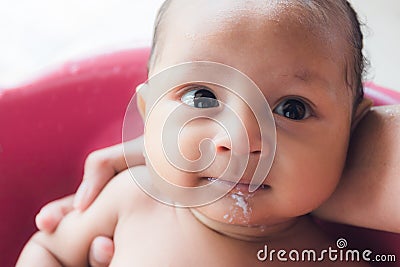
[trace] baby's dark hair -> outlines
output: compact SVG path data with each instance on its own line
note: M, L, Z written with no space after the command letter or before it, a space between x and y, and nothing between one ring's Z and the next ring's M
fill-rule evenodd
M336 34L343 37L349 48L348 54L344 58L345 64L344 71L345 81L347 85L353 93L354 99L353 112L364 97L363 82L364 71L368 63L363 54L363 35L360 21L356 12L349 2L345 0L259 0L269 2L273 4L297 7L300 11L299 17L300 23L307 24L314 28L317 24L320 29L336 30ZM166 0L162 5L158 13L155 23L154 34L150 57L148 65L150 69L159 57L159 46L158 41L161 30L161 26L166 16L166 14L173 0Z

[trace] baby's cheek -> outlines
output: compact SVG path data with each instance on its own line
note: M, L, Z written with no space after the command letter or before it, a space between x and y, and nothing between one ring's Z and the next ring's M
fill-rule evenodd
M145 145L148 161L156 172L165 180L176 185L189 187L198 186L197 174L196 170L201 169L203 163L200 159L202 158L202 153L211 153L212 149L212 142L204 142L205 146L200 150L200 145L203 140L207 138L205 134L204 128L199 129L200 126L194 121L183 125L171 125L169 126L179 130L167 133L161 127L162 123L160 117L151 117L146 125L145 138ZM163 133L165 138L162 138Z
M308 163L300 169L299 175L303 175L303 184L299 188L298 202L303 204L305 209L309 212L317 208L332 195L340 179L341 167L340 169L341 163L335 156L329 157L329 153L322 155L317 154L313 155L310 152Z
M310 212L322 204L333 192L339 180L340 174L340 170L339 166L341 157L337 157L337 152L330 150L331 153L322 152L319 147L301 142L296 142L292 139L284 141L287 146L283 146L283 142L278 147L274 164L269 175L270 183L274 193L282 207L283 212L286 212L285 216L299 216Z
M178 138L178 145L180 154L187 160L193 162L189 164L195 168L203 166L208 166L212 163L216 156L216 147L214 140L219 130L218 125L212 121L207 119L198 119L190 122L181 127ZM198 161L198 166L192 164L194 161Z
M201 156L200 144L205 137L203 135L202 131L198 131L190 123L184 127L181 131L178 138L178 144L179 150L182 156L186 159L190 161L194 161L199 159ZM212 149L212 147L208 147L208 150ZM203 151L207 153L211 152L209 151Z

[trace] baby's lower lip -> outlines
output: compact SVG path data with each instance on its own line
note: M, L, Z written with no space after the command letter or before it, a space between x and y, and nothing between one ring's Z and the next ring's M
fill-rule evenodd
M213 182L218 184L219 185L224 186L228 188L236 189L242 191L248 191L249 189L249 184L245 183L236 183L220 179L208 177L204 179L206 179L210 182ZM258 187L258 190L265 190L270 188L270 186L268 185L263 184Z

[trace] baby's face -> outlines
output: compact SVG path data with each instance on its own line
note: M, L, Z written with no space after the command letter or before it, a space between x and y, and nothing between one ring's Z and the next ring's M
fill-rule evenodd
M346 156L351 124L352 94L346 86L344 76L343 48L341 43L333 38L329 40L322 38L296 21L290 8L275 8L254 4L262 1L245 1L241 4L225 1L197 1L189 4L185 1L175 1L170 8L167 20L163 26L159 49L160 57L151 70L151 75L176 64L193 61L210 61L222 63L233 67L244 73L256 83L264 95L273 111L276 125L277 143L275 158L271 169L264 182L264 187L251 194L239 186L226 196L215 203L196 209L208 218L218 222L234 225L247 225L262 226L264 230L271 226L291 224L297 217L312 211L332 194L340 178ZM216 159L209 169L196 173L184 172L173 167L163 156L160 134L163 130L160 122L177 106L182 104L191 105L193 109L216 109L215 115L221 113L212 101L196 104L196 93L228 104L238 113L246 128L250 147L250 162L240 183L247 184L256 166L261 148L259 127L248 106L223 88L208 84L192 84L172 89L153 111L147 122L145 134L148 157L157 164L156 169L172 183L185 186L198 186L206 183L208 177L218 177L229 162L231 142L241 143L243 136L234 134L229 138L218 124L211 120L202 119L194 120L184 127L179 137L179 147L186 158L194 160L200 156L199 143L206 138L212 139L216 148Z

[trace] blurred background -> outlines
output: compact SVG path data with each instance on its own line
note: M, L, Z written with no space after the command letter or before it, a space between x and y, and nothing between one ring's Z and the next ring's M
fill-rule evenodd
M0 0L0 89L17 85L51 69L61 63L93 55L127 48L149 46L152 37L154 17L163 0L11 0ZM367 26L363 28L366 36L366 54L371 62L367 78L380 85L395 89L400 91L400 0L351 0L362 20Z

